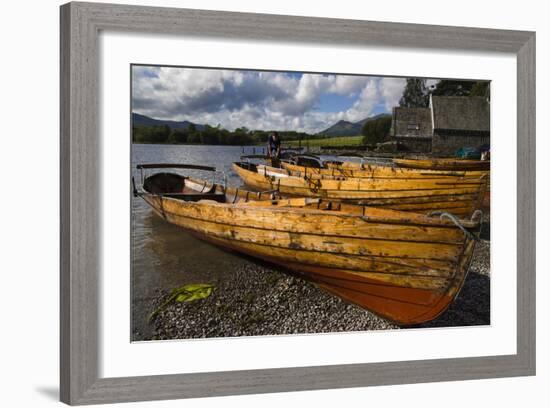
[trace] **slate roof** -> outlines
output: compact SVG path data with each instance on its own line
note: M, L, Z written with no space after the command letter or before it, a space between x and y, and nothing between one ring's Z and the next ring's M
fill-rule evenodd
M432 96L431 101L431 107L433 110L434 126L434 130L480 131L485 132L489 132L490 128L490 109L489 102L483 97L447 96Z

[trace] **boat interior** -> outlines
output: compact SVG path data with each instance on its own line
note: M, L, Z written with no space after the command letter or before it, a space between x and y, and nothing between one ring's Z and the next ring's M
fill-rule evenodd
M226 198L223 191L218 191L212 183L206 182L202 183L202 188L196 183L189 182L190 178L179 174L163 172L146 177L143 183L143 189L150 194L180 199L186 201L197 201L206 199L218 202L226 202Z
M242 168L253 172L257 172L259 166L263 166L264 165L259 165L255 163L248 161L242 161L238 162L235 162L234 164Z
M426 224L452 224L435 217L429 217L424 214L411 213L361 205L343 203L338 201L307 197L283 197L277 190L263 191L252 191L242 188L229 187L209 181L201 180L175 173L159 172L144 178L142 191L135 190L135 195L147 194L190 202L234 204L238 206L279 208L291 207L297 210L316 210L336 212L393 222L409 222ZM461 224L466 228L477 228L479 220L460 220Z

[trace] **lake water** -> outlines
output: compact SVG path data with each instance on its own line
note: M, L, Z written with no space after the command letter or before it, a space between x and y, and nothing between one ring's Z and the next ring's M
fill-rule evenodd
M141 198L132 197L132 271L131 275L132 295L132 340L141 340L150 336L150 328L147 321L151 308L150 302L157 295L159 289L169 290L190 283L216 283L237 267L250 262L231 253L226 252L196 239L180 228L166 222L157 216ZM147 145L133 144L132 149L132 168L136 183L140 184L140 171L136 170L136 163L178 163L208 165L226 173L228 185L238 186L242 185L240 178L231 171L231 163L239 160L244 151L238 146L163 145ZM211 172L168 169L177 172L209 180L213 177ZM218 181L222 181L224 176L220 173L216 175ZM246 154L252 154L252 148L246 147Z
M251 263L251 261L198 240L180 228L160 219L141 198L132 197L132 259L131 263L132 339L136 341L150 338L151 328L147 322L151 309L151 300L158 296L160 290L169 290L191 283L217 283L228 278L237 268ZM225 172L228 185L242 187L242 181L231 169L231 163L239 161L242 154L262 154L262 147L225 146L183 145L155 145L133 144L132 149L132 168L136 183L140 185L141 175L136 165L142 163L180 163L212 166L217 169L216 181L223 182ZM171 171L204 179L211 180L214 175L210 172L187 170L167 169ZM323 159L334 159L334 156L323 156ZM144 175L151 174L154 170L144 171Z

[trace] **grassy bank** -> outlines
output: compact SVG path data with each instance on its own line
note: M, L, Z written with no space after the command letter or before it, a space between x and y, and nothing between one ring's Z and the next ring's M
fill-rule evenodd
M358 135L356 136L347 136L327 138L320 138L301 140L301 146L304 147L309 146L309 147L332 146L355 146L362 145L363 136ZM294 141L284 141L283 144L286 147L298 147L300 142L296 140Z

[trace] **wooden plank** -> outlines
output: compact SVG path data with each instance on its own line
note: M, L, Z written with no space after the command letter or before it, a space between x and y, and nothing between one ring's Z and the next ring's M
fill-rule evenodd
M437 170L488 170L490 167L490 162L488 161L471 160L451 159L441 159L437 158L425 159L397 159L397 158L392 161L397 165L402 167L411 168Z
M313 271L319 268L324 268L332 270L339 270L338 265L316 262L312 263L311 257L303 257L303 252L284 248L277 248L273 250L267 247L258 244L246 242L240 242L225 238L218 237L211 235L202 235L201 237L218 245L236 250L246 254L250 254L258 258L286 267L293 265L295 270L299 272L308 270ZM410 288L440 291L444 291L448 283L447 279L432 276L428 277L394 274L356 271L356 276L362 276L365 278L369 278L381 285L384 284L406 288ZM350 272L344 265L340 270Z
M254 189L278 189L282 195L309 197L320 197L331 200L349 201L371 206L379 205L391 208L422 212L433 210L449 210L453 208L456 215L468 217L481 205L480 197L484 186L483 182L472 187L468 185L464 186L446 185L442 183L424 186L417 184L408 189L398 190L384 190L384 188L392 188L391 183L384 185L382 189L374 190L360 190L364 184L359 181L347 180L345 184L341 181L331 180L327 181L323 180L309 181L295 177L277 178L266 177L257 173L243 169L235 165L235 170L243 179L247 185ZM465 205L460 206L445 204L450 201L464 201ZM344 189L355 186L355 190L344 190ZM328 184L336 188L332 189L326 188ZM377 188L375 184L368 186ZM433 205L426 205L426 203L433 203ZM404 203L409 204L403 207Z
M340 176L352 178L408 179L434 179L461 178L465 179L472 178L476 179L489 173L486 171L443 171L402 168L380 165L374 165L364 164L362 168L347 168L332 164L327 164L328 168L313 168L296 165L284 162L281 162L281 167L298 175L322 175L339 177Z
M455 243L463 238L463 233L447 220L429 219L422 225L417 225L412 214L410 219L405 218L410 215L401 213L401 219L396 218L394 223L385 223L385 217L379 221L375 216L365 217L353 216L333 211L320 211L292 208L293 211L284 211L284 209L271 207L263 208L227 205L215 203L187 203L175 199L165 198L162 205L164 211L183 216L196 219L207 219L213 222L253 228L307 234L312 234L327 238L336 237L358 237L376 239L389 239L407 241L426 241L446 243ZM150 204L156 207L160 206L157 202Z
M244 242L254 242L266 246L289 248L310 252L309 256L313 259L326 253L332 253L346 255L366 255L388 257L398 257L432 259L448 261L456 261L460 252L461 242L455 243L419 242L399 240L331 236L330 238L317 235L255 228L250 228L210 221L208 216L204 219L192 218L170 212L166 208L162 210L165 219L178 225L204 233Z

